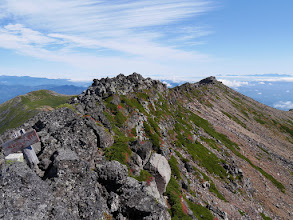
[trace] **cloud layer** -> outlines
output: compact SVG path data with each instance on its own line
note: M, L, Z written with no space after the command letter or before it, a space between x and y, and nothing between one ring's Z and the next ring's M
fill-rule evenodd
M229 87L236 88L240 87L244 85L248 85L248 82L242 81L233 80L219 79L219 81L220 81L224 84Z
M291 101L279 101L279 102L274 104L274 108L283 109L281 110L286 110L293 109L293 102Z

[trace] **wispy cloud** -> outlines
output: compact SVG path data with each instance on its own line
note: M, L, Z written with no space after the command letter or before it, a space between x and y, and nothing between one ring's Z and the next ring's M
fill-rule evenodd
M190 27L183 23L188 19L194 19L212 8L211 2L204 0L163 0L158 2L149 0L131 1L121 1L115 0L111 1L99 0L69 0L65 1L53 0L1 0L0 5L0 47L14 50L22 54L53 61L58 61L81 66L86 64L86 58L97 63L103 63L105 59L109 62L119 60L130 62L136 66L152 64L156 66L166 66L162 69L168 70L168 63L173 61L180 62L205 62L211 58L207 55L194 51L190 52L181 48L187 44L195 44L203 42L198 39L212 32L200 26ZM175 35L174 28L179 30ZM167 27L172 24L172 28Z
M279 109L286 110L293 109L293 102L291 101L280 101L276 103L275 102L274 107Z

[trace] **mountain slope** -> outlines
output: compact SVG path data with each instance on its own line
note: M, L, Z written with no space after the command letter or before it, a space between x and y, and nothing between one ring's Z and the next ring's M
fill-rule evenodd
M45 90L41 90L37 91L31 92L25 95L19 96L8 101L0 105L0 134L4 132L5 130L19 126L25 122L25 121L34 116L41 111L46 111L51 110L62 104L64 104L73 96L62 95L51 91Z
M72 109L62 108L54 111L41 113L28 121L21 127L26 129L35 128L40 137L41 144L35 146L40 163L34 170L17 163L12 164L8 171L9 175L3 180L11 184L2 185L2 189L6 192L4 200L15 202L10 204L6 202L7 216L17 215L17 218L28 218L31 209L18 213L13 205L16 201L13 192L22 187L29 188L38 185L34 194L42 201L43 196L39 192L45 190L46 202L42 202L44 209L35 211L34 219L64 218L93 219L177 219L256 219L262 217L290 219L292 215L292 203L293 193L292 189L293 113L276 110L263 105L230 89L211 77L194 84L186 84L170 89L160 82L143 77L135 73L129 76L120 75L116 77L97 80L82 94L70 100ZM35 201L26 197L23 191L16 198L25 198L26 207L34 207ZM2 136L3 141L11 138L12 131L7 131ZM20 169L33 177L31 181L23 178Z

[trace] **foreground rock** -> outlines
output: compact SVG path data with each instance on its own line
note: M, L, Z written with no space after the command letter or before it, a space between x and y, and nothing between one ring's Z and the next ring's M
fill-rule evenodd
M0 190L2 195L1 199L0 218L7 219L106 219L110 216L119 219L171 219L166 206L156 202L156 194L148 193L146 182L140 182L128 176L127 167L116 161L109 162L105 160L99 149L113 143L113 138L107 134L88 118L78 117L75 112L67 108L41 114L29 121L26 125L26 129L32 127L37 130L41 141L41 146L37 153L40 163L36 171L31 169L24 163L14 163L10 165L4 163L2 158Z

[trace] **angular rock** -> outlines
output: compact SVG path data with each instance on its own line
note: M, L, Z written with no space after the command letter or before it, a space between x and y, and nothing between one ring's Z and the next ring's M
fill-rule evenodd
M138 142L140 141L135 141L130 147L132 151L139 155L143 161L143 166L148 162L151 155L152 147L152 143L150 141L146 141L142 143Z
M141 158L138 154L134 153L132 153L130 160L131 161L127 164L130 166L131 171L132 171L134 176L138 176L140 173L140 172L143 168L143 162Z

